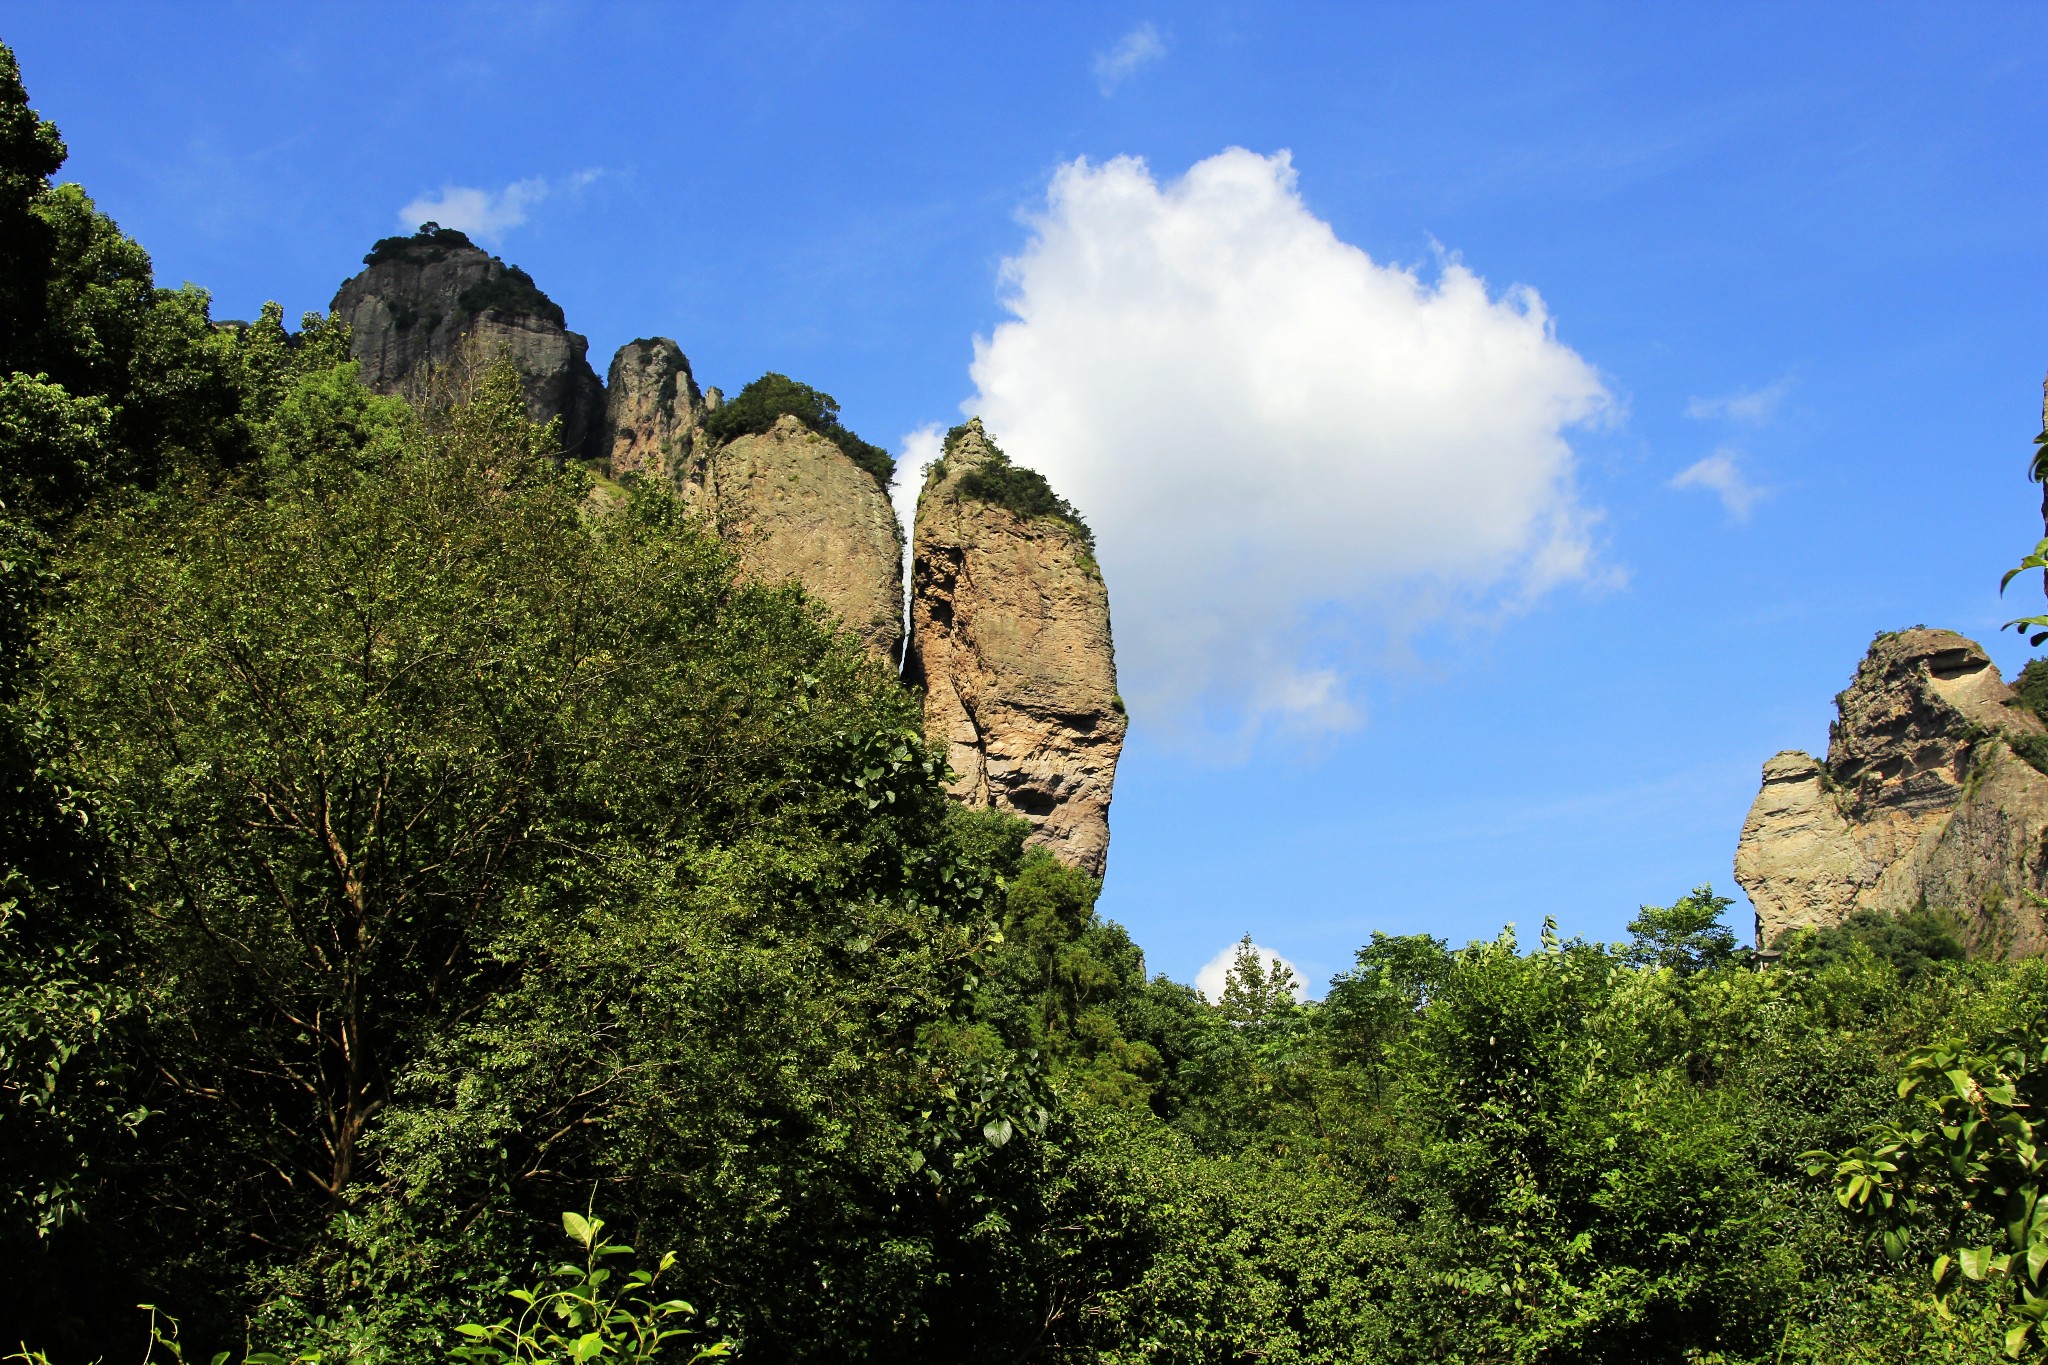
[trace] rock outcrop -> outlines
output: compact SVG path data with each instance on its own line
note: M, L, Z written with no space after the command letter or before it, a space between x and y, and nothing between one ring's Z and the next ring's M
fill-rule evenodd
M738 551L746 575L764 583L795 579L859 636L872 654L893 665L900 656L902 640L902 532L885 492L834 443L787 415L763 433L741 436L712 451L698 504L713 520L721 536Z
M352 351L366 385L379 392L396 393L422 364L452 356L465 337L474 337L487 351L505 353L522 375L530 418L539 422L561 417L564 454L579 456L597 455L605 405L604 390L588 363L586 338L567 330L562 312L522 271L475 247L463 233L427 224L414 236L383 239L365 258L366 269L342 284L331 305L332 315L352 328Z
M1038 504L1053 503L1055 512L1018 511L987 495L986 489L1037 477L1009 465L975 420L949 434L943 458L929 469L918 503L913 543L911 640L905 663L905 680L924 688L926 736L946 747L957 800L1019 814L1035 826L1030 841L1098 877L1105 866L1112 784L1127 725L1117 688L1107 593L1085 530L1037 479Z
M701 426L708 407L679 345L666 337L631 341L614 355L607 378L603 454L608 474L617 479L635 475L664 482L694 501L701 494L706 441Z
M668 338L642 338L619 349L602 384L587 362L587 343L524 272L477 248L463 233L427 224L414 236L380 240L334 298L331 315L349 326L364 382L379 392L401 393L433 362L503 353L521 373L532 420L562 419L563 454L590 461L613 478L654 481L678 495L735 550L746 577L764 583L797 582L858 636L870 653L924 689L927 735L947 747L957 800L1020 814L1034 825L1031 840L1070 865L1101 875L1109 839L1107 812L1127 722L1117 690L1107 595L1085 526L1037 475L1010 465L975 420L949 435L945 457L928 474L919 502L913 575L913 642L904 640L903 532L884 488L887 455L841 429L820 432L795 415L722 443L711 436L722 401L716 389L700 389L682 349ZM808 394L835 428L837 403L778 376L766 376ZM600 483L598 502L616 502L618 490Z
M2008 688L1979 644L1953 632L1921 628L1879 636L1838 705L1826 763L1798 751L1781 752L1764 764L1762 789L1743 825L1734 873L1757 909L1757 942L1767 946L1790 928L1830 926L1863 909L1895 914L1928 907L1955 915L1976 950L2028 953L2048 950L2048 792L2048 778L2022 755L2048 762L2048 727Z

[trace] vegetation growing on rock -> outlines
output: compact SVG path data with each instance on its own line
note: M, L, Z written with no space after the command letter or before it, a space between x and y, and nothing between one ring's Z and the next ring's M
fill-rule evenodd
M885 489L894 475L894 458L883 448L861 439L839 421L839 403L831 396L779 373L770 372L753 381L705 416L705 430L715 441L728 442L742 435L765 433L783 416L794 416L814 432L827 438Z
M1000 447L974 424L963 424L949 429L942 448L945 455L952 455L971 429L976 435L984 452L958 480L959 495L996 505L1026 519L1048 518L1063 523L1075 532L1092 554L1094 544L1093 533L1077 510L1054 492L1048 480L1038 471L1012 463ZM943 463L938 471L944 475Z

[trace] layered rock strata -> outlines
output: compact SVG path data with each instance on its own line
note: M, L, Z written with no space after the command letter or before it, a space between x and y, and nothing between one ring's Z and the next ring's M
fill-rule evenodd
M902 532L884 490L830 440L811 431L794 416L784 416L764 433L742 436L710 452L698 506L710 515L721 537L737 550L747 577L771 583L794 579L838 616L877 658L894 665L902 646Z
M416 236L381 240L365 259L366 269L342 284L331 305L331 314L351 328L351 346L365 384L381 393L397 393L424 364L449 357L470 337L485 353L506 355L521 374L530 418L538 423L561 417L564 454L581 457L598 454L605 407L605 391L588 363L586 338L567 329L561 310L522 271L477 248L461 232L427 225Z
M926 736L946 748L956 800L1016 813L1033 823L1031 840L1070 865L1101 876L1109 843L1108 807L1127 722L1117 688L1107 592L1084 531L1060 516L1020 514L962 488L977 468L1005 462L976 419L950 435L944 457L929 470L916 509L911 588L911 640L905 663L905 680L924 689Z
M1879 636L1838 705L1825 763L1799 750L1782 752L1764 764L1762 788L1742 829L1734 873L1756 907L1758 943L1769 945L1790 928L1833 926L1860 909L1896 914L1927 907L1955 915L1976 950L2030 953L2048 950L2048 779L2020 754L2048 755L2048 726L2021 704L1978 644L1952 631L1917 629Z

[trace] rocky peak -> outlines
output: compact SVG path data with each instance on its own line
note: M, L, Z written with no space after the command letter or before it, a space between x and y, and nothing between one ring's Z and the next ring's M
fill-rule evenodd
M605 457L609 473L615 478L637 475L666 482L694 500L702 488L701 461L706 446L701 422L709 409L680 347L669 338L642 338L620 348L611 362L606 384Z
M563 313L524 272L477 248L464 233L429 223L413 236L382 239L364 259L365 269L339 287L330 312L351 327L353 355L369 388L395 394L422 364L451 357L466 336L475 338L488 351L505 353L521 374L532 420L562 419L564 454L583 456L595 454L604 413L604 391L588 363L586 339L567 330Z
M1742 831L1735 874L1756 906L1759 943L1769 944L1790 927L1835 925L1862 908L1897 914L1926 905L1958 915L1977 944L2032 951L2048 945L2048 927L2035 907L2048 887L2048 780L2029 760L2042 758L2048 727L2008 688L1980 645L1952 631L1918 628L1878 636L1837 705L1826 763L1798 751L1781 752L1764 764L1762 787Z
M1011 464L975 418L949 432L942 458L929 469L919 498L913 544L910 645L905 658L905 679L924 690L926 736L947 749L956 799L1025 816L1035 827L1030 841L1096 876L1104 869L1109 838L1107 814L1127 722L1117 688L1106 590L1085 524L1036 472Z

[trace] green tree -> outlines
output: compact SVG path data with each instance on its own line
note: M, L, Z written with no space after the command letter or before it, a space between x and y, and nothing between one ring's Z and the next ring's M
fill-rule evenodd
M1710 885L1701 885L1668 907L1644 905L1627 927L1632 939L1622 957L1633 965L1674 970L1683 975L1710 969L1729 961L1736 949L1734 933L1721 922L1733 899L1715 895Z

